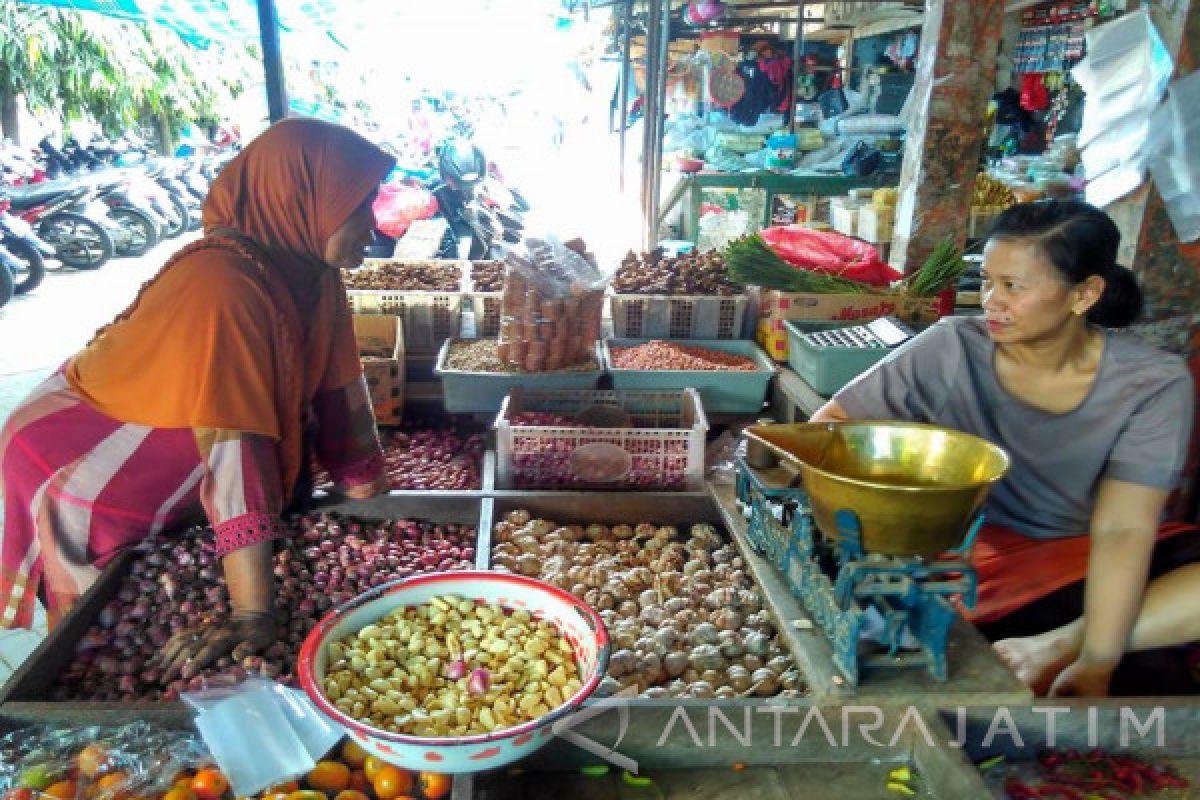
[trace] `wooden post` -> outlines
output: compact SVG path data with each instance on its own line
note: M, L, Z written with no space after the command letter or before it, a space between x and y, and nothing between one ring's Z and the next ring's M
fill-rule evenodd
M261 44L267 97L269 120L275 122L287 116L287 100L285 79L281 52L277 11L274 0L257 0Z
M960 247L966 238L968 208L983 143L983 121L994 83L996 61L1004 15L1003 0L927 0L912 98L915 110L907 135L890 263L899 270L912 271L918 268L941 240L951 236Z
M1122 232L1121 262L1134 270L1144 290L1146 302L1144 322L1136 326L1137 334L1157 345L1187 358L1192 373L1200 386L1200 242L1181 243L1168 217L1160 194L1149 178L1142 187L1106 208ZM1176 61L1176 79L1197 70L1200 51L1200 0L1181 0L1174 3L1149 3L1145 5L1166 47ZM1200 502L1200 433L1194 431L1192 452L1188 470L1189 482L1177 496L1173 514L1196 520Z

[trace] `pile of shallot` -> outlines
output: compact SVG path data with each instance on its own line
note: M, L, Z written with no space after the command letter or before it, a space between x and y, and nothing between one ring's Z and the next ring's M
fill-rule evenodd
M391 490L476 490L481 488L481 466L486 444L482 434L465 432L454 425L432 426L413 425L397 430L381 430L380 435ZM331 484L328 474L317 468L314 485L328 490Z
M377 585L423 572L469 569L475 562L476 529L472 526L411 519L374 522L322 513L290 518L288 538L280 541L274 558L275 600L279 640L262 654L224 657L189 681L176 680L164 687L160 671L151 659L177 631L204 623L209 618L220 620L231 609L219 562L214 554L212 529L196 527L169 537L158 537L140 546L125 583L77 644L75 660L66 668L52 694L54 700L122 701L139 699L173 701L181 692L257 674L295 684L295 661L304 638L324 612Z
M772 619L738 552L711 524L693 524L686 534L672 525L562 525L513 510L494 526L493 569L539 578L572 593L599 612L614 643L608 671L596 694L605 697L630 686L648 698L681 697L798 696L805 688L803 678L780 641Z

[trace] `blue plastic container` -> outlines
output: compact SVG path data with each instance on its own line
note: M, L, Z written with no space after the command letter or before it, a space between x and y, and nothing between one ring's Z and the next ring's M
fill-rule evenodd
M827 346L819 347L809 343L804 334L858 325L862 322L843 323L839 322L787 321L785 327L788 337L788 363L819 395L831 396L852 380L869 369L892 352L892 348L874 348Z
M640 370L618 369L613 366L611 348L635 346L653 340L645 339L611 339L604 342L604 366L612 377L613 388L619 390L680 390L694 387L700 394L705 412L711 414L738 414L751 415L761 412L770 382L776 371L774 363L754 342L747 340L672 340L672 343L733 353L752 358L759 367L754 371L665 370Z

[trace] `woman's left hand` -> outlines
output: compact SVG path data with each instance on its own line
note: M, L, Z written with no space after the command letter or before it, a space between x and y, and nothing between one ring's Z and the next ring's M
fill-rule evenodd
M184 629L172 637L163 649L159 661L164 667L162 682L166 684L178 678L189 680L206 666L223 656L232 654L242 657L267 649L277 638L277 628L273 613L268 612L234 611L228 619L193 628Z
M342 492L345 496L351 499L366 499L387 492L390 488L390 480L386 474L382 474L373 481L367 484L361 484L356 486L343 488Z
M1076 660L1067 666L1057 677L1048 692L1048 696L1073 697L1102 697L1108 695L1115 665L1089 663L1082 660Z

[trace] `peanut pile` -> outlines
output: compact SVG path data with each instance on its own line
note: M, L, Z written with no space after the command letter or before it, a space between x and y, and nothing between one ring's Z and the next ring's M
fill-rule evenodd
M544 716L574 695L582 686L571 646L550 622L536 620L525 610L512 611L495 604L481 605L457 596L434 597L428 604L398 609L356 633L328 646L329 666L324 682L324 693L342 712L382 730L422 736L465 736L505 729Z
M753 359L733 353L691 346L660 340L655 340L632 347L611 347L613 366L620 369L643 370L692 370L715 371L754 371L758 368Z

